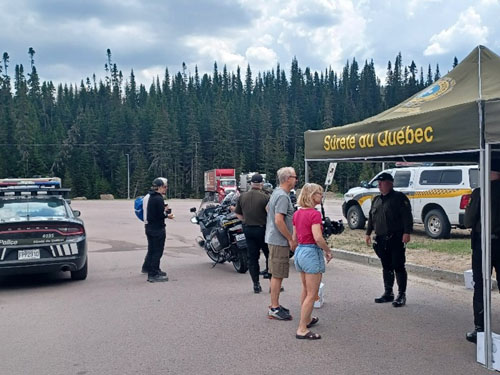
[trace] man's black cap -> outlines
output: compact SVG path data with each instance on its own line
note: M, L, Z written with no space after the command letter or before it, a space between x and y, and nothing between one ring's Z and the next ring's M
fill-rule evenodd
M167 179L163 177L159 177L155 179L154 178L152 185L154 187L159 187L166 186L167 184Z
M263 181L263 176L257 173L253 175L252 175L251 179L251 183L262 183Z
M389 181L393 182L394 180L393 176L389 173L384 172L377 176L374 180L377 181Z

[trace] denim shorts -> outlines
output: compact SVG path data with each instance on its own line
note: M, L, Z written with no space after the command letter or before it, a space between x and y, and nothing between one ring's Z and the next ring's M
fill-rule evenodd
M294 263L297 271L311 274L324 273L325 271L325 262L322 249L314 244L299 244L295 251L294 257L295 259Z

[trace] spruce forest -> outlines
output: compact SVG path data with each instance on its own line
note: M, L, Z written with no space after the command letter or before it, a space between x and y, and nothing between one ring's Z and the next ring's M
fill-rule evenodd
M215 168L235 168L237 175L254 170L266 174L274 185L276 170L283 166L294 166L299 176L298 188L304 183L304 131L339 126L369 117L404 100L440 78L439 66L432 70L430 65L425 70L414 63L403 65L401 53L387 65L387 77L383 85L376 75L373 61L365 61L361 67L356 60L348 61L340 73L328 68L321 72L314 72L307 68L302 69L296 59L292 59L290 71L284 71L279 65L267 72L252 72L250 65L243 71L231 72L215 63L211 74L200 75L196 67L192 74L184 63L183 70L171 75L167 68L163 77L157 77L148 88L136 82L133 71L126 77L112 60L111 50L103 60L105 79L97 81L95 76L83 79L79 85L40 82L35 62L35 51L28 49L29 71L20 63L11 69L8 53L4 52L0 72L0 178L14 177L57 176L62 178L63 186L72 188L72 195L98 199L100 194L113 194L117 198L127 198L127 158L130 164L130 197L143 195L155 177L162 176L169 178L168 198L199 197L203 196L203 171ZM342 192L368 178L380 169L380 164L340 163L336 171L334 190ZM326 176L327 163L310 163L309 180L322 184Z

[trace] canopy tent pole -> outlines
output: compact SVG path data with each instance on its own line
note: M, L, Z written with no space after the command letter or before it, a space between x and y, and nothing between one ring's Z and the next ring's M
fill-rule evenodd
M309 183L309 179L308 166L308 162L305 158L305 183Z
M491 320L491 228L491 215L490 204L491 200L490 191L491 188L489 178L491 162L491 146L485 142L484 115L484 103L482 99L482 72L481 49L478 45L477 49L478 57L478 105L480 153L481 211L481 238L482 260L483 292L484 335L484 351L485 355L484 360L485 366L489 369L493 369L492 364L492 351Z
M489 179L489 174L491 163L491 148L490 144L485 144L484 151L481 152L480 171L481 177L481 221L483 225L481 225L482 268L483 274L483 295L484 317L484 332L485 364L488 369L492 369L492 347L491 322L491 234L491 213L490 204L485 203L491 201L491 187Z

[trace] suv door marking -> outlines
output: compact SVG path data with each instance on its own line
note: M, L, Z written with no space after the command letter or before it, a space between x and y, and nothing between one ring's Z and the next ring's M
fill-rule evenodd
M415 198L442 198L455 197L472 193L472 189L429 189L431 190L413 192L412 195Z

